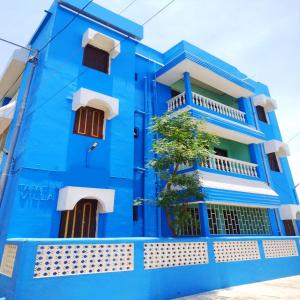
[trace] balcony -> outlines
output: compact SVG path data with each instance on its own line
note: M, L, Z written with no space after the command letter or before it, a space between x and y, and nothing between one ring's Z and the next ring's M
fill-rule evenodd
M215 155L210 155L207 159L201 162L200 161L199 167L204 168L206 168L223 172L242 175L244 176L248 176L258 178L258 174L257 169L258 165L256 164L243 161L226 157ZM185 170L193 168L193 165L183 164L179 166L179 171L185 171Z
M201 162L200 165L201 167L231 173L247 176L255 177L257 178L258 177L257 170L257 164L247 162L230 158L216 155L210 155L207 159Z
M245 117L245 113L239 110L221 103L212 99L196 93L192 92L192 103L196 106L198 106L212 111L227 117L234 119L234 120L239 122L244 123L246 122ZM180 108L186 105L187 101L185 92L184 92L167 101L168 109L168 111L172 111Z

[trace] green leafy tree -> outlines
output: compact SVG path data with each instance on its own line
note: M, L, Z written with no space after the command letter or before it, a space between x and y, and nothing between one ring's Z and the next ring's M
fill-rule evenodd
M194 172L184 174L179 172L181 166L191 166L197 161L205 160L213 151L213 145L218 144L218 140L216 136L207 133L203 131L204 121L197 120L191 116L189 112L182 112L175 114L168 113L160 117L154 117L151 130L157 137L153 145L153 150L156 157L148 163L155 171L160 178L164 185L158 196L156 203L160 207L165 211L168 225L171 231L173 236L177 236L182 228L189 222L191 217L188 208L188 201L192 199L202 200L204 196L201 191L199 175Z

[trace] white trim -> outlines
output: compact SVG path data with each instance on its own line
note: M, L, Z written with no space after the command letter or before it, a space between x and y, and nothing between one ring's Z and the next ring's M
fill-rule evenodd
M16 101L11 101L10 103L0 108L0 135L8 128L13 118L15 111L16 105Z
M256 106L260 106L264 107L265 111L266 112L270 112L275 110L278 108L277 101L274 99L268 96L261 94L260 95L254 96L253 99L253 104Z
M168 70L157 78L157 81L164 84L169 86L181 79L184 72L189 72L191 77L206 84L215 88L223 92L236 98L245 97L250 97L253 93L247 89L240 86L210 70L186 58L179 63L175 66ZM207 63L204 59L203 61Z
M276 156L281 157L291 156L290 155L290 151L289 146L288 144L278 140L271 140L264 143L265 150L267 154L272 153L276 153Z
M199 175L199 180L201 184L204 188L209 188L233 191L254 194L259 194L271 196L278 196L278 194L268 186L265 182L257 180L251 180L228 175L223 175L210 172L198 171Z
M61 3L59 3L60 7L77 15L98 25L100 25L127 38L139 43L140 41L139 39L135 39L133 36L129 36L126 34L120 31L105 24L99 21L98 21L91 17L89 17L70 8Z
M12 98L16 93L20 85L21 80L23 76L20 76L24 70L29 55L29 51L21 48L14 51L9 61L5 70L0 78L0 100L1 100L5 97L7 97Z
M111 58L115 58L120 54L121 50L121 46L120 41L110 37L102 33L96 31L90 28L84 33L82 41L82 46L83 48L87 46L88 44L105 51L109 53Z
M300 205L294 204L287 204L285 205L281 205L279 209L281 219L284 220L300 220Z
M80 88L73 96L72 109L73 111L77 111L80 107L84 107L87 106L102 110L105 112L105 118L109 120L115 117L119 114L119 100L116 98L107 95L83 88Z
M232 124L236 125L240 127L246 128L256 133L262 133L262 132L258 130L253 127L242 124L239 123L216 115L202 110L188 105L187 107L194 110L199 111L202 113L214 118L220 119Z
M60 189L58 199L57 206L57 210L60 211L69 210L73 210L75 206L80 200L85 199L94 199L98 201L98 213L109 213L114 211L114 202L115 190L111 189L103 189L93 188L81 187L67 186Z
M259 144L265 141L265 140L250 136L242 133L235 130L226 129L226 128L219 126L208 121L202 129L206 131L217 135L218 136L235 141L246 144L253 144L251 143ZM213 118L221 119L221 120L235 125L241 127L246 128L251 131L255 133L261 133L261 132L249 126L244 125L221 117L204 111L200 109L187 105L187 106L173 113L175 114L179 112L180 111L188 111L193 110L198 111L207 116Z
M163 66L165 65L155 60L145 56L136 52L135 55L141 57L157 64L161 66Z

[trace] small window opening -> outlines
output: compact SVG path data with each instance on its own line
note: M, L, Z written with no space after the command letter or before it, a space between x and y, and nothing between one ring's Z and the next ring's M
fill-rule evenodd
M133 221L137 221L138 219L138 205L133 205Z
M256 106L256 109L258 117L259 120L265 123L268 123L266 114L265 110L263 106L258 106L260 105Z
M220 148L214 148L215 155L221 156L224 157L228 157L228 151Z
M280 170L278 160L275 153L270 153L268 154L267 154L269 162L270 167L272 171L280 172Z
M76 111L76 113L73 133L81 135L88 136L96 138L103 139L104 116L104 111L89 107L82 107Z
M108 52L102 50L88 44L84 49L83 64L84 65L88 67L105 73L108 74L109 70L109 65L110 57Z
M134 138L138 138L139 136L139 129L140 128L136 127L134 129Z

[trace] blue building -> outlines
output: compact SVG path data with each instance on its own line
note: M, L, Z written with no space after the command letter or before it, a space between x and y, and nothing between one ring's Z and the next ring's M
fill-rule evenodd
M183 40L163 54L142 44L143 27L94 3L87 6L84 0L55 0L25 49L15 50L0 80L0 123L1 145L0 214L0 295L9 299L167 299L228 286L300 274L299 241L300 209L287 159L289 147L282 140L275 113L277 105L264 84L253 81L234 67ZM179 239L171 238L164 213L154 205L136 205L136 199L154 199L161 186L152 170L146 169L146 164L152 157L151 149L153 137L149 131L152 116L180 110L189 111L195 118L205 120L205 130L218 136L221 142L207 160L193 166L182 166L182 172L197 171L205 194L205 200L190 202L191 224L182 230Z

